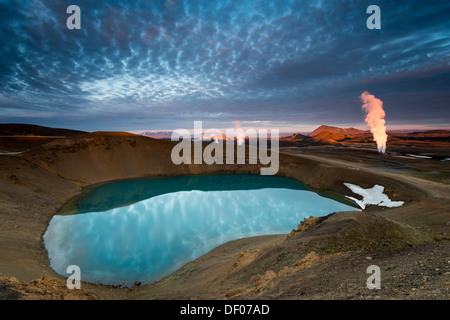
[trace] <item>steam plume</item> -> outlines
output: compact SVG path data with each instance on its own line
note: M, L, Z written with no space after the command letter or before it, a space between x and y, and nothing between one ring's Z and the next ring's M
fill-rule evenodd
M237 120L234 122L236 135L237 140L237 144L239 145L243 145L245 141L245 135L243 130L240 125L240 121L238 120Z
M360 96L363 103L362 110L363 108L366 113L365 121L368 125L373 135L373 139L376 141L379 154L380 153L385 153L386 147L387 137L384 116L385 118L385 113L383 109L383 102L379 99L365 91Z

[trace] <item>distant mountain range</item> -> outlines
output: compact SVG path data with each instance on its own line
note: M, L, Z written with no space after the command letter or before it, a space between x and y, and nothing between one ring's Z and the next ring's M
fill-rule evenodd
M141 135L157 139L170 139L172 134L172 131L162 131L152 130L149 130L141 132L138 134Z
M67 129L57 128L53 128L35 125L27 124L16 124L12 123L10 124L0 124L0 136L61 136L72 136L85 133L84 131Z
M298 146L321 145L342 145L350 143L367 143L373 141L372 133L368 130L361 130L353 128L344 128L322 125L308 135L297 133L295 133L289 136L280 137L280 145L285 146ZM450 141L450 130L424 130L426 131L410 132L409 133L388 131L388 141L412 140L437 141Z
M68 137L86 133L83 131L66 129L56 128L51 128L42 126L26 124L0 124L0 153L17 152L21 152L44 144L56 139Z
M280 143L289 144L291 143L305 145L328 144L339 144L343 142L372 142L372 135L369 130L362 130L354 128L342 128L334 126L321 125L309 134L295 133L289 135L286 133L281 133ZM71 136L88 133L84 131L59 128L53 128L28 124L0 124L0 137L12 137L16 136L29 137L37 136L46 137L58 137ZM450 140L450 130L423 130L425 131L404 132L392 131L388 131L388 140L428 140L445 141ZM157 139L170 139L172 135L172 131L147 130L133 133ZM222 135L217 138L225 141L226 137ZM212 136L210 140L215 140Z

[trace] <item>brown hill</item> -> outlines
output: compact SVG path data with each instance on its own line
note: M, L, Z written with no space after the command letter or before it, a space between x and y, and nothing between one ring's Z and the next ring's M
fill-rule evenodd
M44 144L56 139L57 139L84 134L85 132L76 130L53 128L35 125L23 124L0 124L0 153L17 152L22 152Z
M170 159L170 151L169 142L123 132L95 132L71 137L64 139L58 139L23 153L20 157L66 179L89 183L119 179L129 176L137 176L152 173L163 172L167 165L167 159ZM155 152L159 152L159 157L148 157Z
M329 139L337 141L342 140L346 138L346 135L338 133L334 133L327 131L321 131L321 132L313 136L314 141L331 140Z
M10 123L12 124L0 124L0 136L72 136L85 133L87 133L83 131L76 130L57 128L53 128L35 125L27 124L16 124Z
M302 141L308 138L309 137L300 133L295 133L288 137L293 141L298 140Z
M94 132L61 139L57 139L45 144L22 153L20 158L62 178L87 184L114 180L153 175L157 176L164 175L168 176L177 175L207 173L227 170L235 172L242 170L247 174L249 169L244 166L227 165L191 166L183 164L177 165L173 164L171 157L172 148L178 143L172 141L157 139L125 132ZM253 166L254 173L259 173L258 168ZM207 146L206 142L203 147Z
M321 132L326 131L332 134L345 135L353 135L351 136L359 135L363 135L367 133L369 133L369 131L365 131L353 128L342 128L324 125L322 125L309 134L309 136L314 137L321 133Z
M303 147L308 146L331 145L336 145L338 146L343 145L336 140L344 139L346 137L342 135L335 135L330 133L326 131L324 131L314 137L307 136L300 134L294 134L290 136L280 138L280 146L298 146Z
M299 133L295 133L290 136L280 138L280 146L307 146L330 145L343 145L339 142L353 139L356 137L365 139L365 136L371 135L360 130L351 128L347 129L338 128L338 127L321 126L308 136Z

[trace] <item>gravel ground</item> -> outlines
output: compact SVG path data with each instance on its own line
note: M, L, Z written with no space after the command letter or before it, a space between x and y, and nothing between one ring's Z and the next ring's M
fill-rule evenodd
M263 299L381 299L419 300L426 299L448 300L450 296L450 243L446 241L400 249L390 252L369 253L365 252L354 252L327 260L310 268L303 269L297 273L295 281L291 278L282 279L271 289L257 297ZM372 275L367 273L367 269L371 264L380 267L380 289L367 289L367 279ZM281 292L277 288L288 287Z

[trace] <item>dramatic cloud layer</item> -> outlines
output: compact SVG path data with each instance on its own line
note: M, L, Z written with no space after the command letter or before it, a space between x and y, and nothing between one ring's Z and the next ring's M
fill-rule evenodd
M421 0L404 2L377 1L381 11L381 30L368 30L366 25L368 1L206 1L201 0L181 1L87 1L38 0L20 1L0 0L0 16L2 23L0 30L0 122L22 122L90 130L173 129L192 125L193 120L204 120L205 126L230 127L234 120L240 120L242 125L261 125L291 127L313 126L323 123L341 125L364 125L359 96L366 89L384 101L387 125L448 125L449 112L450 54L450 3L445 1L429 3ZM67 6L75 4L81 8L81 30L67 30Z

